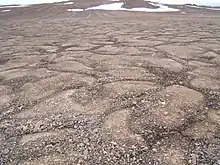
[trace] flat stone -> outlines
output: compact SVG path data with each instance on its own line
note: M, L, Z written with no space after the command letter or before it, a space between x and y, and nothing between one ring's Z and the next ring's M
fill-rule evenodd
M204 66L202 67L207 66L212 66L213 64L203 62L199 61L192 61L188 62L188 65L192 67L199 67Z
M195 44L193 45L196 45L202 48L210 50L210 49L215 51L219 51L219 43L220 42L216 41L216 38L215 40L213 36L214 43L213 41L212 43L212 39L208 38L206 42L193 43Z
M84 75L84 76L76 74L68 73L62 73L62 74L44 79L41 80L33 83L27 83L21 87L21 95L28 99L28 100L32 102L55 93L56 92L61 89L67 87L73 87L77 85L89 84L94 82L95 79L91 77L87 76Z
M123 67L119 68L116 68L112 70L110 70L108 71L108 75L121 79L138 80L155 80L156 78L156 76L145 69L144 68L136 67Z
M21 53L17 53L13 54L13 58L8 61L5 65L0 65L0 71L21 68L34 63L37 63L44 57L40 55L25 55L27 54L23 52Z
M107 117L103 125L103 128L112 135L112 137L118 140L123 140L121 141L127 140L139 142L144 140L142 138L141 136L134 133L130 130L127 120L129 119L130 111L129 109L123 109L125 110L120 110L112 113Z
M211 60L212 64L213 63L219 64L220 62L220 55L216 57Z
M52 53L56 53L58 49L58 47L56 46L49 46L43 45L45 46L41 46L37 47L37 49L41 49L46 51L47 52Z
M110 92L111 90L110 96L115 97L118 95L122 95L127 93L130 92L142 92L147 91L151 89L154 89L159 88L159 85L157 85L154 83L146 81L118 81L120 82L115 82L106 84L104 85Z
M206 77L199 77L194 79L190 82L193 87L200 88L209 89L216 90L220 89L220 81L217 80L212 78Z
M175 56L186 59L190 59L196 57L194 56L198 56L198 54L202 52L200 48L199 47L187 46L172 45L174 44L170 45L166 45L158 46L159 49L163 50L172 55Z
M102 85L100 86L96 86L94 89L94 86L88 90L87 88L81 88L79 89L71 96L73 100L82 106L85 110L85 111L81 113L92 114L101 114L112 108L112 98L110 98L110 93L113 91L110 91Z
M153 39L150 40L148 39L143 40L145 39L128 38L127 40L120 39L119 37L119 41L122 40L120 43L125 46L132 46L136 47L134 46L143 47L147 47L145 46L151 47L159 44L163 44L165 42Z
M132 64L137 62L137 64L139 60L140 62L141 57L135 57L137 56L130 58L127 56L112 56L112 55L105 58L109 58L98 63L97 65L98 65L107 70L117 69L118 68L131 66ZM103 59L102 57L101 59Z
M201 56L203 57L210 58L214 58L218 56L219 55L213 52L209 51L210 52L207 52Z
M9 70L15 68L21 68L29 64L28 62L17 60L11 60L4 65L0 65L0 72L7 70Z
M90 61L89 61L91 57L92 58L94 54L90 52L86 51L75 51L74 53L70 51L65 51L60 53L61 56L55 59L54 61L58 63L58 62L67 61L71 61L78 60L80 59L84 61L84 62L89 64ZM89 60L87 60L88 58Z
M49 68L59 71L68 71L66 72L76 71L87 72L92 70L92 68L86 66L82 63L75 61L61 61L63 62L59 62L55 64L51 64L49 67Z
M76 91L74 90L70 90L62 92L54 97L47 99L38 104L32 108L28 110L26 110L15 115L16 117L21 118L38 118L50 115L51 117L51 115L66 114L64 113L71 114L71 113L73 114L81 112L86 112L86 109L85 109L79 104L75 102L74 101L71 97L71 95Z
M82 43L77 42L73 42L65 43L61 46L65 47L69 47L65 50L68 51L83 51L88 50L96 46L88 43L83 43L83 41L80 42Z
M8 90L9 91L7 86L0 86L0 111L1 113L1 109L5 106L9 105L9 104L12 99L11 95L8 94Z
M152 65L156 67L161 67L165 69L167 69L174 72L179 72L183 69L183 65L180 63L174 60L166 58L161 58L163 59L157 58L146 58L144 59L145 61L151 63L148 65Z
M54 75L56 74L52 71L50 71L44 68L39 68L41 69L15 69L7 71L4 71L3 73L6 81L7 80L13 79L15 78L27 76L27 77L30 76L35 76L39 78L44 78L49 77Z
M199 68L198 68L192 71L194 73L205 76L215 78L220 78L220 68L216 67L201 67Z
M180 43L178 42L182 43L195 41L197 39L193 36L181 36L179 37L172 38L169 40L173 42L177 42ZM184 12L181 12L181 14L185 14L184 15L188 13Z
M116 55L123 54L127 55L132 54L140 54L140 52L137 48L133 47L124 47L126 46L122 47L121 46L119 47L114 46L110 45L106 45L108 46L104 46L94 51L97 52L99 54L103 54Z
M36 141L36 140L52 136L56 136L59 134L56 132L38 132L40 133L29 134L22 136L20 143L23 145L28 143L31 142Z

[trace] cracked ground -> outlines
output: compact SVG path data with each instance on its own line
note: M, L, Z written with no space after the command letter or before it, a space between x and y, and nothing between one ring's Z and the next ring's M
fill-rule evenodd
M207 13L202 15L197 12L186 15L175 13L158 14L114 11L88 11L73 13L57 12L53 13L53 8L62 8L58 6L37 6L38 11L19 8L11 14L0 14L0 148L0 165L73 165L77 164L88 165L116 165L138 164L144 165L220 165L220 19L219 14ZM30 12L26 16L24 12ZM20 17L16 12L20 13Z

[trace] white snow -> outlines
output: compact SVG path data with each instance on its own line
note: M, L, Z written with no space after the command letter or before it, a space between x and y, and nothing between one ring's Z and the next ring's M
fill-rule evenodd
M84 11L83 9L67 9L67 11L71 12L75 12Z
M70 5L75 3L73 2L68 2L64 3L64 5Z
M179 9L170 8L167 6L161 4L155 5L154 3L154 5L159 7L160 8L156 8L154 9L141 7L139 8L130 8L132 9L122 8L122 7L124 3L122 2L115 2L117 3L106 4L92 7L85 9L88 10L110 10L127 11L131 11L148 12L170 12L179 11Z
M220 11L220 8L205 8L211 10Z
M86 9L89 10L122 10L123 8L122 7L124 3L122 2L115 2L117 3L105 4L101 5L88 8Z
M10 12L12 10L3 10L0 12Z
M0 8L12 8L23 7L27 7L27 5L17 5L15 6L0 6Z

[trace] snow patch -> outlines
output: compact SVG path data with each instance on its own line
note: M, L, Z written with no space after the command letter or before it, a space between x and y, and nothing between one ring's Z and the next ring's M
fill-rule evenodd
M73 2L68 2L64 3L64 5L71 5L75 3Z
M133 8L129 9L123 8L121 7L125 4L122 2L115 2L117 3L107 4L101 5L88 8L85 10L109 10L116 11L114 10L125 11L132 11L149 12L175 12L180 10L178 9L170 8L167 6L160 4L155 4L151 3L155 6L156 6L160 7L155 9L140 7L141 8Z
M27 5L16 5L12 6L0 6L0 8L4 8L2 9L7 8L14 8L23 7L27 7Z
M67 9L68 12L76 12L85 11L83 9Z
M220 11L220 8L207 8L205 9L211 10Z
M124 3L122 2L115 2L117 3L105 4L101 5L88 8L85 10L122 10L123 8L122 7Z
M10 12L12 10L3 10L0 12Z

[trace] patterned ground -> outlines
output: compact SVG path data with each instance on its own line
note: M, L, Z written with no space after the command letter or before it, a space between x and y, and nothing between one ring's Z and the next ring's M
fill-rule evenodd
M103 164L137 164L144 165L148 164L163 165L220 165L220 20L218 15L206 15L156 14L121 12L95 11L88 11L72 14L70 13L55 17L43 17L12 19L2 16L0 22L0 148L0 164L21 165Z

